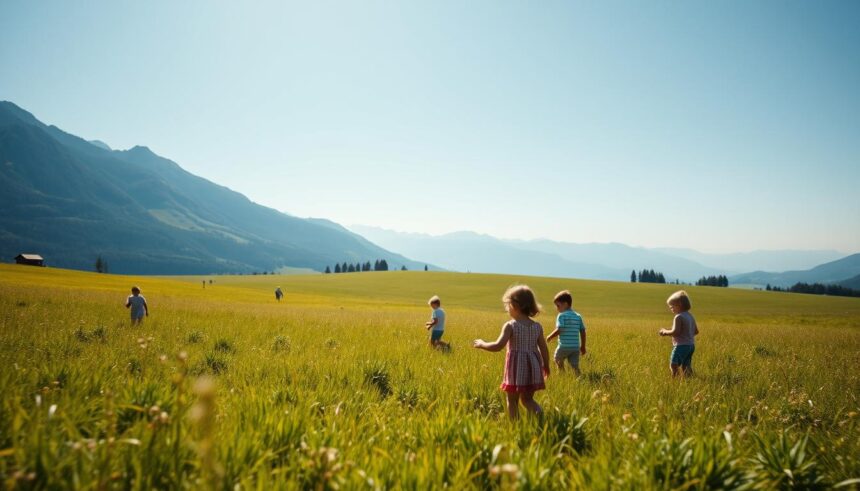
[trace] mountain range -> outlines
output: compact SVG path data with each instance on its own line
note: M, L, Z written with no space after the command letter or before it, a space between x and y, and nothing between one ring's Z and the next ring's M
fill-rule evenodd
M844 258L817 266L808 270L794 271L787 271L779 273L772 273L760 271L729 277L730 282L737 284L745 284L764 285L769 284L773 286L788 287L800 282L809 283L836 283L849 288L857 288L858 278L860 274L860 254L854 254Z
M84 139L44 123L11 102L0 102L0 255L6 261L21 253L39 253L53 266L91 270L100 255L112 272L135 274L199 274L273 271L284 267L307 268L320 271L336 263L384 260L393 268L423 269L425 265L465 271L629 281L631 270L652 269L664 273L668 279L692 282L703 276L727 274L733 284L788 286L796 282L837 282L850 287L860 282L860 255L845 257L835 251L764 251L730 254L706 254L687 249L651 249L615 243L578 244L546 240L506 240L471 232L458 232L439 236L401 233L368 226L353 226L351 231L329 220L300 218L254 203L241 194L183 170L176 162L157 155L144 145L118 151L101 141Z
M21 253L40 253L51 266L91 270L99 254L108 263L110 272L137 274L191 274L263 272L285 267L311 268L320 271L339 262L364 262L385 259L390 267L417 269L425 266L382 248L329 220L299 218L256 204L243 195L183 170L177 163L156 154L143 145L126 150L112 150L107 144L97 141L90 142L43 123L12 102L0 102L0 256L6 261Z
M860 272L855 272L860 255L846 257L835 251L762 251L732 254L707 254L685 249L650 249L615 243L593 243L581 244L542 240L506 240L472 232L457 232L438 236L398 232L365 225L350 225L350 229L383 247L394 250L418 260L424 260L452 270L465 271L569 277L623 281L629 281L633 270L652 269L663 273L671 281L694 282L703 276L722 275L730 276L732 283L758 285L790 286L798 281L815 282L834 282L847 279ZM777 273L760 273L738 274L724 265L745 266L756 258L762 258L762 263L778 269L799 265L812 269L807 273L797 271L782 277Z

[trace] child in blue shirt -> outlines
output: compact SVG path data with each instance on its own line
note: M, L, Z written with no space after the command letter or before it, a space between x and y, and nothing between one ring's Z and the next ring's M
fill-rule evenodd
M556 321L556 329L546 338L548 342L558 335L559 343L554 355L555 362L560 371L564 369L564 360L568 361L577 376L581 374L579 361L581 355L586 355L586 330L582 317L576 312L572 310L572 295L566 290L558 293L553 300L559 314Z
M431 348L445 350L450 350L450 344L440 339L444 333L446 316L445 312L441 307L441 301L439 297L435 295L427 302L433 310L431 314L431 320L425 323L426 329L431 331L431 335L429 340Z

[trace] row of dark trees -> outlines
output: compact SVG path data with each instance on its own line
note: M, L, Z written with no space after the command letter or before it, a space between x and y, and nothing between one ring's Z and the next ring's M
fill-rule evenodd
M631 272L631 282L648 283L666 283L665 276L661 273L655 272L653 269L649 270L644 269L637 274L635 270Z
M705 286L728 287L729 285L728 278L724 275L720 275L718 276L713 276L703 277L699 279L696 283L697 286Z
M389 271L389 266L386 260L382 259L383 260L376 260L372 266L370 261L363 263L358 263L352 264L348 263L336 264L333 270L328 266L326 267L325 274L336 273L347 273L373 271Z
M788 288L783 288L767 284L766 291L775 291L810 294L854 297L860 297L860 290L856 290L839 285L815 283L811 284L800 282Z
M341 264L335 264L334 270L328 265L325 270L325 274L338 273L367 272L366 271L389 271L389 266L386 260L382 259L383 260L376 260L373 265L368 261L364 263L349 264L345 262ZM407 271L406 265L402 265L401 271ZM428 271L428 268L425 264L424 271Z

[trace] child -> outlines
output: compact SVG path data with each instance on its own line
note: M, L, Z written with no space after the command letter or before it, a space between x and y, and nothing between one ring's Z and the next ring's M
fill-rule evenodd
M125 307L130 309L132 325L140 324L144 316L149 316L148 307L145 298L140 293L140 288L134 285L131 289L131 295L127 297Z
M283 293L280 287L276 287L274 294L277 301L280 302L283 297Z
M518 418L518 405L520 401L528 410L537 415L542 414L542 408L533 398L534 392L545 388L544 379L550 375L548 350L541 325L530 318L540 313L540 308L531 289L523 284L508 289L502 299L505 305L506 310L512 319L503 325L498 339L494 342L489 342L479 339L474 341L474 348L495 352L507 346L504 375L500 388L507 393L507 405L509 417L513 420Z
M444 310L441 307L441 301L439 297L435 295L429 299L428 304L432 309L431 320L425 323L426 329L431 331L431 335L429 339L430 347L436 349L450 350L450 345L440 339L444 333L446 315Z
M586 355L586 331L584 323L580 314L572 310L572 297L569 291L565 290L558 293L553 300L559 314L556 321L556 328L546 339L547 343L559 335L559 343L554 355L554 360L559 370L564 370L564 361L568 360L577 377L581 375L579 362L581 355Z
M667 305L675 316L673 322L672 329L660 329L659 336L672 336L673 348L670 357L670 369L673 377L679 375L688 376L692 375L692 357L695 349L694 338L699 332L695 318L688 312L691 308L691 302L687 293L683 290L673 293L667 300Z

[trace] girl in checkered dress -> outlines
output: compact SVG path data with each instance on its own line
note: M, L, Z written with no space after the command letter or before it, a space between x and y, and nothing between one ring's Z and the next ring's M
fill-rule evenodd
M513 419L518 419L518 406L520 402L530 411L536 414L542 413L542 408L533 398L534 392L545 388L544 380L550 374L548 350L541 325L530 318L540 313L540 308L531 289L524 285L517 285L508 289L502 299L511 319L503 325L499 338L494 342L489 342L479 339L474 341L474 348L496 352L507 346L504 376L500 388L507 393L508 414Z

